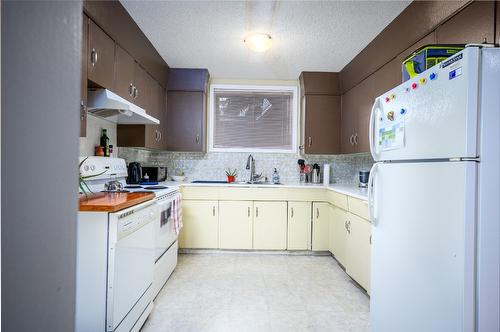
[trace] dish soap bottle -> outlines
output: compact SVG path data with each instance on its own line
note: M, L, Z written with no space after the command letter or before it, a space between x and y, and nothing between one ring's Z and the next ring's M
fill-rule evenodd
M272 180L273 184L280 184L280 177L276 168L274 168L274 171L272 176Z

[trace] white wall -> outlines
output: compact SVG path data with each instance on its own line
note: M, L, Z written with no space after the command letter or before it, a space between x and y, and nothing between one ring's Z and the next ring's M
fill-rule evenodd
M101 133L102 129L107 129L107 134L110 140L110 145L117 146L117 125L104 119L96 117L88 113L87 122L87 133L86 137L80 137L80 156L93 156L95 152L95 146L100 145L100 141Z

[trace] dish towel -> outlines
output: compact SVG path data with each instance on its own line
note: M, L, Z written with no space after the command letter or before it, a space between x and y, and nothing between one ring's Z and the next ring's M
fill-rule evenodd
M182 211L181 196L180 194L173 200L172 205L172 210L173 226L175 231L178 236L180 231L183 225L182 222Z

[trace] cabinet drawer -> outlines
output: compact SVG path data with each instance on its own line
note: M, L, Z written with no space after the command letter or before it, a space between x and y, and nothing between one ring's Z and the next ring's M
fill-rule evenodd
M324 201L325 199L325 189L323 188L316 188L314 189L289 189L288 194L288 200L291 201Z
M215 187L199 187L181 186L181 192L183 196L183 199L209 200L219 200L219 188Z
M367 220L371 220L370 219L369 215L368 202L366 201L351 197L348 197L348 211L359 216Z
M243 187L245 188L225 187L221 187L219 193L219 200L247 200L258 201L275 200L286 201L287 193L287 188L264 188L260 187L254 188Z
M327 201L331 204L336 206L342 209L347 210L348 207L347 196L331 190L327 190Z

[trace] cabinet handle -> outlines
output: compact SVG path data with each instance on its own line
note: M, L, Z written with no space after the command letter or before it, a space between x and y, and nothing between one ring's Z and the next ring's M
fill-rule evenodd
M200 135L198 133L196 136L196 143L199 143L200 139Z
M348 229L347 224L347 219L344 223L344 226L346 230Z
M159 140L157 141L161 141L162 137L162 132L160 131L158 131L159 135Z
M250 207L247 208L247 214L249 218L250 216Z
M372 243L372 235L370 235L369 240L370 246Z
M87 106L85 104L83 100L82 99L80 106L81 106L80 111L81 111L80 116L82 121L85 120L85 119L87 115Z
M96 50L94 49L96 48L92 48L91 55L91 62L92 66L95 66L97 62L98 58L98 55Z
M353 137L354 144L357 145L358 143L358 139L357 141L358 135L356 132Z
M351 230L350 229L350 221L348 221L347 224L347 230L350 235Z
M316 219L319 219L319 208L317 208L316 211Z
M291 211L291 218L295 217L294 216L294 210L292 206Z
M258 217L259 213L258 207L256 207L256 217Z
M353 142L354 138L354 136L355 135L351 134L349 141L351 145L354 145L354 140Z
M134 96L134 87L132 83L130 83L128 91L129 91L129 96L132 97Z
M139 90L138 88L134 86L134 93L133 98L136 99L139 95Z
M309 136L308 139L308 147L311 147L312 145L312 137Z
M212 210L214 218L215 216L215 206L213 206L213 210Z

